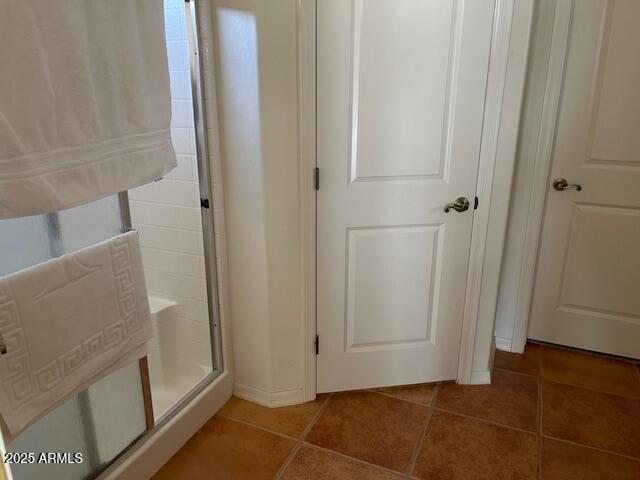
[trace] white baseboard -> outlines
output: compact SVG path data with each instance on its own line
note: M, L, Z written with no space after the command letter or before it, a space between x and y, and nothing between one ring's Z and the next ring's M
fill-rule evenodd
M491 384L491 370L484 370L482 371L472 371L471 375L470 384L472 385L476 385Z
M305 402L302 388L285 391L275 392L268 392L246 385L235 383L233 393L236 397L271 408L293 405Z
M499 337L495 336L495 345L496 349L503 351L510 352L512 351L512 340L507 338Z

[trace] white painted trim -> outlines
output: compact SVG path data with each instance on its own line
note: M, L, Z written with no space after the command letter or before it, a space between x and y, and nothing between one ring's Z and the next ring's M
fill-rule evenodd
M562 90L569 35L571 29L573 6L573 0L558 0L555 14L553 32L543 103L542 115L536 150L531 192L528 207L525 238L519 276L512 343L512 351L523 353L526 342L528 323L535 279L535 272L539 248L550 169L553 150L558 112Z
M269 407L271 402L270 393L244 384L234 383L233 390L233 396L261 405Z
M518 0L514 5L509 43L505 83L503 91L498 133L498 142L496 148L490 205L483 205L489 208L489 222L486 235L479 307L477 315L476 339L472 371L479 371L491 368L495 349L496 314L500 289L502 264L506 255L505 243L511 200L511 195L522 113L528 61L533 30L534 0ZM489 88L498 88L495 84ZM482 198L480 204L481 208L483 204Z
M293 389L293 390L274 392L271 395L271 407L273 408L286 406L298 404L305 402L303 389Z
M458 383L468 384L480 374L473 372L474 351L476 347L478 319L480 313L481 291L483 281L484 261L487 250L487 236L492 197L494 171L497 160L497 153L503 113L503 99L507 77L509 50L515 0L497 0L496 7L485 107L485 111L476 194L481 201L480 206L474 214L466 291L457 379Z
M296 389L278 392L268 392L246 385L235 383L233 390L233 395L248 401L271 408L286 406L303 403L304 401L303 389Z
M495 336L495 345L496 349L501 351L510 352L512 351L512 340L507 338L499 337Z
M302 372L303 401L313 401L316 397L316 356L314 343L317 330L316 321L316 194L314 186L314 171L316 164L316 0L298 0L297 6L298 14L298 47L299 117L298 121L299 137L299 190L301 199L300 212L300 237L302 241L300 256L302 289L301 316L303 320L301 352L303 356L301 364Z
M472 385L476 385L491 384L491 370L483 370L481 371L472 371L470 379L468 383Z

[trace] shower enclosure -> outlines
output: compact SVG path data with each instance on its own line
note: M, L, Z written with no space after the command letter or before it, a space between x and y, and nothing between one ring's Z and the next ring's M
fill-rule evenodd
M148 356L109 375L47 414L2 448L3 452L39 452L82 453L83 463L42 465L32 464L11 465L10 475L16 480L37 479L75 479L94 478L135 443L182 408L222 371L213 218L210 206L211 192L199 67L198 43L195 4L184 0L164 0L165 20L172 98L172 137L179 165L164 178L150 184L78 207L45 215L0 221L0 275L4 275L91 245L133 228L139 233L154 330Z
M218 310L210 306L218 304L210 181L200 79L195 3L186 3L182 0L164 0L168 60L171 84L172 108L171 132L179 166L162 179L130 191L128 195L132 225L140 234L143 262L156 336L150 347L149 364L155 419L160 418L199 382L221 367L220 349L211 347L218 344Z

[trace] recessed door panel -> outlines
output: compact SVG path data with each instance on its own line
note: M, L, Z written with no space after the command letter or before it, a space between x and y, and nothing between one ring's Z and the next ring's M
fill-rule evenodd
M320 351L318 358L318 392L437 381L456 378L473 214L473 210L444 212L444 206L460 197L475 198L487 76L495 4L493 0L464 1L446 0L322 0L317 9L317 155L321 178L317 200L318 220L317 310Z
M439 272L438 240L442 229L442 225L419 225L421 226L348 229L347 277L346 350L351 351L358 348L382 349L409 342L432 342L433 292Z
M640 136L638 132L638 118L640 114L640 61L638 61L638 46L640 42L640 31L637 26L640 15L640 2L633 0L615 1L606 9L601 33L602 37L599 47L602 52L596 67L592 117L593 141L589 162L597 164L611 162L615 164L640 167Z
M640 209L616 208L618 207L575 204L572 214L560 301L560 308L569 311L573 309L580 313L595 315L607 314L620 320L640 323L640 296L637 289L640 284L640 256L620 254L623 252L633 252L640 244Z
M355 0L353 4L351 49L352 53L352 112L351 116L352 146L351 150L352 180L401 178L409 176L443 176L449 100L450 66L456 59L452 50L455 15L454 2L435 0L407 0L400 2L393 0Z

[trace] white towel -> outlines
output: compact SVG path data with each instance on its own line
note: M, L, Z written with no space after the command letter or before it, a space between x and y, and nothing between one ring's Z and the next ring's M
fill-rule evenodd
M162 0L1 0L0 5L0 164L0 219L51 212L81 204L158 179L175 167L176 161L170 137L170 95Z
M0 355L0 415L13 436L56 406L120 366L146 355L146 343L152 334L150 315L137 232L129 232L104 242L7 276L0 278L0 334L6 345L6 353Z

